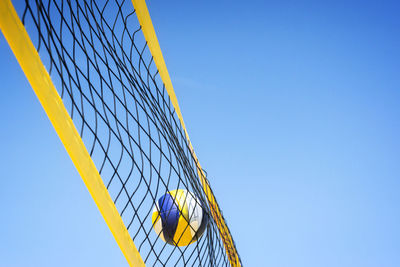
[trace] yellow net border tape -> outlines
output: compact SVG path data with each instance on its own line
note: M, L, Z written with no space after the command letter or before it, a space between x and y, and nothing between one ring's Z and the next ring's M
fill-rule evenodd
M96 204L130 266L145 266L143 261L130 236L94 164L60 97L53 84L50 77L14 8L10 0L0 0L0 28L38 98L58 135L82 178Z
M133 5L147 43L162 80L166 88L177 115L183 127L187 139L189 143L189 147L194 158L197 164L197 170L204 190L206 194L213 218L216 222L228 256L231 266L240 266L239 258L227 226L223 218L217 203L209 185L206 180L204 174L196 156L188 135L174 90L172 84L160 47L155 32L145 0L132 0Z

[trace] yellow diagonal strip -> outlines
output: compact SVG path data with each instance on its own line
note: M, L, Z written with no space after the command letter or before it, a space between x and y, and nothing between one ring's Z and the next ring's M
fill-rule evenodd
M187 139L189 143L189 147L194 158L197 164L197 170L210 207L213 217L216 222L222 239L230 261L231 266L240 266L239 258L227 226L221 214L220 210L210 187L205 178L205 174L204 174L196 156L188 135L174 90L172 84L160 47L155 32L145 0L132 0L135 10L148 46L158 70L161 78L167 90L169 96L184 130Z
M94 200L130 266L145 266L142 259L131 238L92 160L61 99L52 82L50 77L15 10L10 0L0 0L0 28L37 96L78 171Z

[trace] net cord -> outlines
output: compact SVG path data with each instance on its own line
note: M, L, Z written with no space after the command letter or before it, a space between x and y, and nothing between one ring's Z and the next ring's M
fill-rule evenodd
M57 133L89 191L127 261L130 266L145 266L145 265L124 224L121 217L104 184L97 169L88 152L54 85L51 79L27 33L10 0L2 0L0 3L0 28L14 54Z
M241 266L239 257L234 244L233 239L227 226L217 202L211 189L207 181L206 176L202 169L195 153L186 128L174 89L160 48L147 6L145 0L131 0L134 7L140 24L148 46L163 82L183 128L188 142L191 153L196 163L197 171L208 201L213 217L217 223L218 229L228 255L231 266Z

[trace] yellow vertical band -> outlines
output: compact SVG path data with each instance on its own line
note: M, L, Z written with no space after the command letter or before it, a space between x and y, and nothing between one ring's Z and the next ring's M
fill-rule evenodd
M175 110L185 132L186 137L189 143L189 147L194 158L197 164L197 170L211 210L213 218L216 222L228 256L230 261L231 266L240 266L240 263L237 252L233 243L233 239L223 218L217 203L200 165L191 143L189 137L179 106L172 84L159 44L145 0L132 0L133 5L148 46L159 72L161 78L165 86Z
M119 246L130 266L145 266L143 261L130 236L94 164L60 97L53 84L50 77L15 10L10 0L0 0L0 28L38 98L57 133L89 191Z

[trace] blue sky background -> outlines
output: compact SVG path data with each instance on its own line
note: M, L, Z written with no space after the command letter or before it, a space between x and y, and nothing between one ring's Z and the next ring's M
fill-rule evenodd
M235 240L243 262L246 266L305 267L333 266L394 267L400 266L400 44L400 5L395 1L253 1L204 1L196 4L179 1L148 1L149 8L192 142L202 165L208 172L209 178ZM0 155L1 176L0 197L0 266L127 266L124 258L35 96L3 37L0 37L0 116L1 120L0 143L3 151Z

